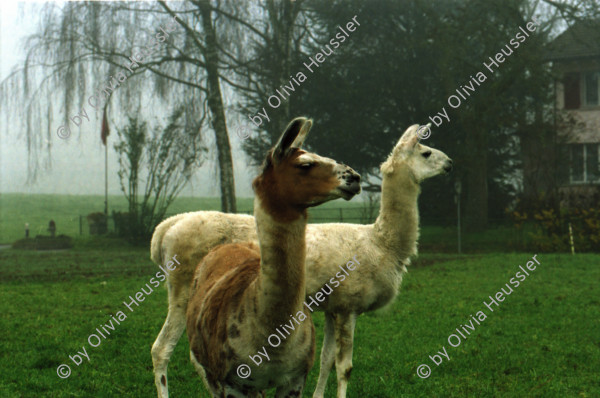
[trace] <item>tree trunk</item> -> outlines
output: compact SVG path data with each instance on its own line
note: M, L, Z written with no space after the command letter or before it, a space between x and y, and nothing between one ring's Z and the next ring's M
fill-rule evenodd
M523 167L523 188L522 203L523 209L530 211L538 207L547 199L547 195L552 193L553 183L552 167L548 168L548 165L552 166L551 159L554 149L544 142L544 137L538 126L534 125L530 125L519 135L521 146L521 156Z
M236 205L235 188L231 148L228 136L219 78L218 65L218 50L216 38L216 33L212 23L211 10L211 4L207 1L199 1L198 6L201 14L206 46L204 56L206 67L208 87L208 104L212 117L212 126L215 132L216 144L218 157L221 194L221 210L225 212L233 213L237 212Z
M557 190L558 184L556 173L556 138L552 127L544 123L543 116L543 101L538 101L535 105L535 122L530 125L519 123L524 127L519 133L523 171L523 193L521 203L521 209L530 212L535 211L542 207L550 207L558 210L559 206Z
M273 91L283 85L289 83L292 72L292 40L299 8L294 2L286 1L280 3L273 0L268 0L266 3L270 24L270 28L273 32L272 37L277 55L274 61L278 63L273 83ZM279 136L280 132L292 118L290 106L290 98L287 98L272 116L274 123L272 124L273 138L276 140Z
M470 143L469 148L466 167L467 179L467 194L465 207L465 229L469 232L477 232L485 230L488 224L488 197L487 174L487 131L480 131L481 127L472 124L467 130L467 143Z

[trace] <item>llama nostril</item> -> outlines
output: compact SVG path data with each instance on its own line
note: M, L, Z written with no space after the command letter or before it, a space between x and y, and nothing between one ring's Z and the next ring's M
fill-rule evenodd
M356 182L360 182L360 175L358 174L350 174L348 178L348 183Z

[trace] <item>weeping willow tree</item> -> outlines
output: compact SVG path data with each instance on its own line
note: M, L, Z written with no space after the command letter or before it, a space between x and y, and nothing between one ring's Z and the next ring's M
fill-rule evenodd
M167 3L161 2L86 2L46 3L39 9L40 21L39 31L28 38L25 45L27 56L23 65L0 84L0 105L7 124L23 127L28 153L28 181L35 180L39 172L50 165L52 143L58 138L67 138L86 124L93 123L107 105L113 121L126 123L126 116L146 112L154 116L183 106L186 120L194 120L187 127L199 131L208 125L214 130L217 153L223 211L232 212L236 211L233 166L219 78L219 41L212 4L207 1ZM197 140L191 147L202 148L199 142L203 137L186 129L179 131ZM204 155L199 149L197 156Z

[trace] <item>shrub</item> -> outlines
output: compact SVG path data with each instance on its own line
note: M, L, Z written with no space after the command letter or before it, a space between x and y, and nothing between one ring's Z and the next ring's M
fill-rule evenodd
M534 232L530 233L532 240L533 250L545 252L566 252L570 250L569 224L572 230L574 247L576 252L600 252L600 209L596 208L582 209L576 208L574 209L564 209L557 213L554 209L542 209L530 215L516 211L511 214L516 228L521 229L527 221L534 226Z

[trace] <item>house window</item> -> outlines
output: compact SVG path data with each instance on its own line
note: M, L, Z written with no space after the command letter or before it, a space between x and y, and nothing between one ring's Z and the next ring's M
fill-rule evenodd
M599 158L600 144L575 144L570 146L570 182L575 184L580 183L600 183L600 169Z
M583 96L584 100L584 104L588 106L596 106L600 105L599 99L600 83L600 72L590 72L584 74L583 84L584 94Z

